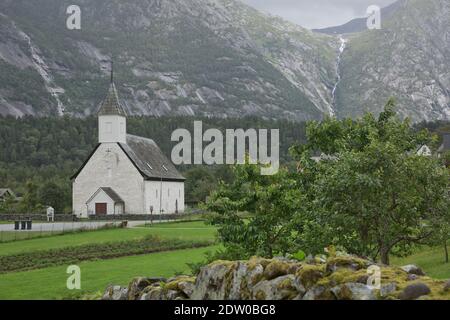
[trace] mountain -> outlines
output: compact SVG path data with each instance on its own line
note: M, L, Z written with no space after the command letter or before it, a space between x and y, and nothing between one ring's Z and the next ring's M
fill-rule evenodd
M314 29L311 31L332 35L336 35L354 33L361 32L367 30L367 18L356 18L342 25L338 26L331 27L319 29ZM382 20L390 18L406 1L404 0L399 0L385 7L381 8L381 18Z
M279 18L264 14L236 0L1 0L0 5L0 115L69 115L81 117L95 113L109 85L110 60L114 60L115 80L120 96L131 115L168 115L224 117L256 116L269 119L278 118L297 120L321 119L326 115L357 116L368 110L377 113L391 95L397 97L399 112L415 120L450 119L449 25L450 11L448 0L403 0L391 8L391 16L383 18L382 30L366 30L340 36L313 32ZM66 29L67 8L70 4L81 7L81 30Z
M267 118L316 119L329 112L331 101L330 89L336 73L334 60L337 41L326 36L318 36L307 30L277 18L267 16L239 2L231 0L48 0L2 0L0 7L0 113L18 115L26 114L43 115L59 113L80 116L92 114L105 93L109 77L109 61L113 55L116 69L115 78L122 98L130 113L161 116L165 114L214 116L218 117L256 115ZM67 7L74 4L80 6L82 14L81 30L66 29Z
M382 107L381 102L392 96L396 98L399 111L402 116L407 116L416 121L425 120L450 120L450 0L410 0L404 2L397 12L388 19L383 19L382 30L368 30L351 36L342 57L340 68L341 81L336 92L337 115L341 117L346 116L356 116L367 110L377 113Z

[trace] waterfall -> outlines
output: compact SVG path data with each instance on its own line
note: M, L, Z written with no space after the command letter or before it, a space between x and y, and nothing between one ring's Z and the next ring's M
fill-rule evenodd
M341 80L340 70L340 66L342 55L346 47L347 41L347 39L345 39L341 36L339 36L339 39L341 44L339 49L339 53L337 58L336 67L336 78L337 80L333 88L332 93L332 105L330 115L333 116L335 115L335 111L336 95L336 91L339 84Z
M60 88L61 87L56 86L52 77L48 71L50 69L43 59L39 56L37 48L33 44L30 37L24 32L19 30L21 35L28 44L31 53L32 59L33 65L34 63L36 69L44 81L45 87L52 97L56 100L57 104L57 110L59 117L64 115L65 108L59 97L60 93L64 93L64 89Z

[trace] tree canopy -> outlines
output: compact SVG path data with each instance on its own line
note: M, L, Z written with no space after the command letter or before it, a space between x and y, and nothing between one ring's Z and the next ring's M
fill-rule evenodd
M301 249L312 254L321 253L325 247L332 245L343 248L348 252L380 260L387 265L391 254L407 254L414 244L425 243L438 234L448 237L443 228L450 220L449 184L450 178L448 170L439 158L419 156L416 152L418 146L436 139L425 130L415 131L408 120L401 120L396 116L393 101L389 101L382 113L377 117L369 113L357 120L328 118L321 122L310 122L307 127L307 143L293 147L292 152L298 161L297 171L284 169L277 176L261 177L246 166L236 169L236 179L232 184L222 185L206 204L207 208L217 213L211 221L219 227L219 234L227 249L234 253L238 247L243 255L261 254L268 255ZM240 212L248 212L247 220L237 219ZM312 158L315 154L322 154L321 161Z

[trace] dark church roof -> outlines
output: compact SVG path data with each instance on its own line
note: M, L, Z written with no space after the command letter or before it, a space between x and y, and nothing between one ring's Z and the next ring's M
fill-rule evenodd
M108 187L103 187L99 189L103 190L114 202L115 203L124 203L124 201L122 199L112 188Z
M450 134L445 134L443 137L443 143L438 150L438 152L443 153L450 150Z
M98 115L117 115L126 116L126 114L125 110L119 100L118 94L114 82L111 82L106 98L101 103L98 111Z
M164 179L162 180L184 181L185 179L178 171L172 163L166 157L157 145L153 140L128 134L127 137L127 144L119 143L120 146L142 175L149 180L157 180Z
M124 201L122 199L112 188L108 187L101 187L92 195L86 203L87 204L91 202L96 196L100 191L104 191L108 196L115 204L118 203L124 203Z

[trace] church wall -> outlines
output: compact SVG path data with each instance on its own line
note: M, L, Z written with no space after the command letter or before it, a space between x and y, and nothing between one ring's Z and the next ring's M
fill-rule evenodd
M153 214L159 214L160 210L160 203L161 203L163 214L171 214L176 212L176 205L178 202L178 213L184 213L184 182L175 182L163 181L161 186L161 181L145 181L145 203L146 213L149 214L151 213L150 207L153 206ZM161 192L161 188L162 186L162 196L160 200Z
M116 115L103 115L98 117L99 139L99 143L108 143L117 142L126 143L126 118L122 116Z
M86 203L93 194L101 187L110 187L125 201L125 214L144 214L144 179L120 147L115 143L103 143L98 148L94 154L73 182L73 213L85 217L87 216L87 208Z

